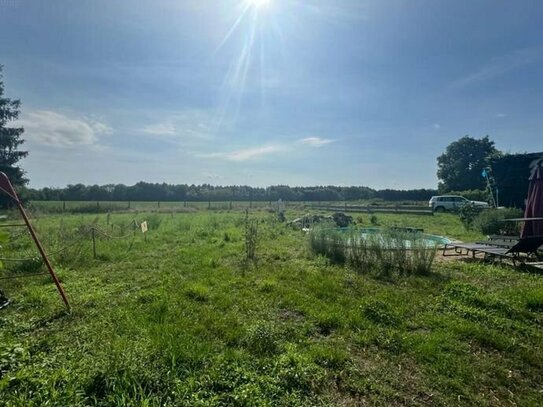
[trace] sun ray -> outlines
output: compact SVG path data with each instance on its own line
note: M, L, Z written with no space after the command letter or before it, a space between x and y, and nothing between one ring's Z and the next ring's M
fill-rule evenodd
M242 10L242 11L232 26L223 39L219 45L215 50L214 54L216 54L228 41L232 35L236 30L240 24L251 7L251 3L246 3Z
M218 58L218 54L235 35L242 34L244 38L239 53L230 63L220 88L218 108L212 127L217 134L228 120L231 125L237 121L248 84L256 83L259 88L260 105L264 107L265 77L265 35L268 29L269 14L263 12L271 4L271 0L241 0L239 4L239 14L213 54L214 58ZM250 79L255 68L259 78Z

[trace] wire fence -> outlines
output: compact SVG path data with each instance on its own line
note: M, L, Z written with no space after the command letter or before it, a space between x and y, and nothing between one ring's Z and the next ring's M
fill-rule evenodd
M58 228L57 236L48 229L46 234L47 246L61 246L54 249L46 250L47 256L66 263L77 261L82 256L90 252L94 261L100 257L99 242L110 242L109 247L102 246L103 250L114 250L117 255L124 259L130 252L136 239L141 232L140 223L134 218L127 223L117 224L110 223L110 219L108 215L105 228L96 222L88 224L82 224L68 228L63 224L62 218ZM9 230L8 241L1 246L1 253L6 255L0 257L0 262L12 264L17 264L13 267L5 267L4 272L16 274L4 276L0 276L0 280L4 280L37 276L48 275L50 273L34 273L43 266L43 260L30 237L28 228L19 228L20 224L6 223L0 223L0 227L4 227ZM124 242L128 243L122 252L117 245Z
M165 212L172 211L177 211L181 212L199 210L234 210L257 209L264 209L273 207L277 202L272 200L264 201L220 201L208 200L206 201L31 201L30 204L35 210L47 213L97 213L120 212L147 211ZM303 201L284 201L285 206L289 208L302 208L307 202Z

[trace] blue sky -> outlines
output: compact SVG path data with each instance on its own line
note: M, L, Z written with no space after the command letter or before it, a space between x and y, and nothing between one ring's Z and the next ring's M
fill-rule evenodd
M97 0L63 1L0 0L0 56L7 96L22 99L22 117L29 156L23 163L33 187L58 186L80 182L88 184L151 182L269 185L365 185L377 188L413 188L436 187L436 158L448 144L466 134L479 137L489 134L499 149L509 152L543 151L543 1L457 1L271 0L260 7L251 0L108 1Z

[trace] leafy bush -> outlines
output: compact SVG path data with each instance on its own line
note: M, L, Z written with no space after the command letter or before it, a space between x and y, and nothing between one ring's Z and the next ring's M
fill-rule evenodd
M504 219L522 217L523 214L521 210L517 209L489 209L481 212L473 221L473 226L482 233L488 235L518 235L520 232L520 224L515 222L503 222Z
M472 230L474 221L481 212L483 210L472 203L468 203L460 208L458 212L459 218L461 222L467 230Z

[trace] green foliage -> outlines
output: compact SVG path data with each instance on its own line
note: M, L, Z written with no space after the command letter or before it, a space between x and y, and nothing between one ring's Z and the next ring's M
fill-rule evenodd
M471 202L466 204L459 208L458 212L459 218L462 223L467 230L472 230L475 219L477 218L483 209L480 208Z
M375 323L381 325L397 325L400 321L398 317L390 305L380 300L372 300L367 303L362 307L363 315L370 320Z
M401 279L383 279L334 263L321 256L309 256L302 233L280 225L267 213L254 210L250 215L259 225L259 266L242 278L238 271L240 254L244 249L245 226L243 212L162 214L159 226L147 242L137 233L128 252L128 242L104 238L97 241L98 248L106 257L93 260L88 235L83 236L81 256L59 268L59 253L52 257L74 309L66 313L49 277L2 280L2 287L15 304L0 311L0 404L10 406L262 406L407 405L458 405L458 395L462 405L541 405L542 396L539 390L543 368L543 335L541 328L543 278L538 274L522 273L509 268L470 262L436 262L429 277L414 273ZM106 228L107 215L40 216L35 222L44 244L52 253L63 246L60 236L78 236L80 226L91 224ZM447 214L437 217L379 214L380 222L386 226L411 226L424 228L427 232L466 239L480 235L465 231L457 216ZM16 231L2 248L4 257L21 258L33 247ZM114 235L121 235L119 225L129 224L135 214L111 214ZM397 262L411 261L405 254L390 257L386 252L380 254L400 273ZM2 275L13 272L14 265L6 262ZM148 219L148 213L138 213L137 222ZM303 215L290 209L289 218Z
M418 235L411 232L403 232L393 229L385 229L378 233L369 233L363 237L358 229L352 229L347 233L328 226L314 229L309 235L309 246L313 254L324 256L336 264L347 264L354 270L360 273L374 273L382 277L390 277L394 275L429 274L434 260L436 251L436 247L427 247Z
M324 225L313 229L309 235L309 245L312 252L317 255L321 255L327 258L335 264L343 264L346 260L346 255L344 247L345 243L345 237L331 225Z
M439 188L440 192L473 190L481 190L485 188L485 181L481 175L483 170L489 166L491 159L500 154L498 150L496 150L494 142L490 140L488 136L479 139L475 139L469 136L465 136L448 145L445 152L437 158L438 168L437 175L440 181Z
M24 186L28 181L24 176L24 172L20 167L16 165L20 160L28 155L28 152L19 150L19 147L25 142L20 138L24 132L23 127L7 127L8 123L18 119L20 112L20 101L4 97L4 86L2 74L2 67L0 64L0 171L6 174L14 186ZM0 196L0 206L4 207L10 206L11 200L4 192Z
M472 222L473 226L482 233L486 235L505 235L516 236L520 234L520 223L516 222L503 222L504 219L518 218L523 216L522 210L514 209L488 209L482 211Z
M488 202L489 200L489 194L488 190L478 189L474 189L476 190L453 191L448 191L447 194L450 195L462 196L469 200L475 201Z
M255 264L256 260L256 251L258 243L258 221L254 219L249 219L249 213L246 209L245 216L245 265Z
M201 284L192 284L192 285L188 287L185 291L187 296L188 297L196 301L204 302L209 300L209 289Z
M538 312L543 312L543 289L539 289L529 293L526 297L526 308L531 311Z
M247 328L243 342L246 348L252 353L258 356L266 356L276 354L279 350L279 333L275 327L264 321L258 321L257 323Z

